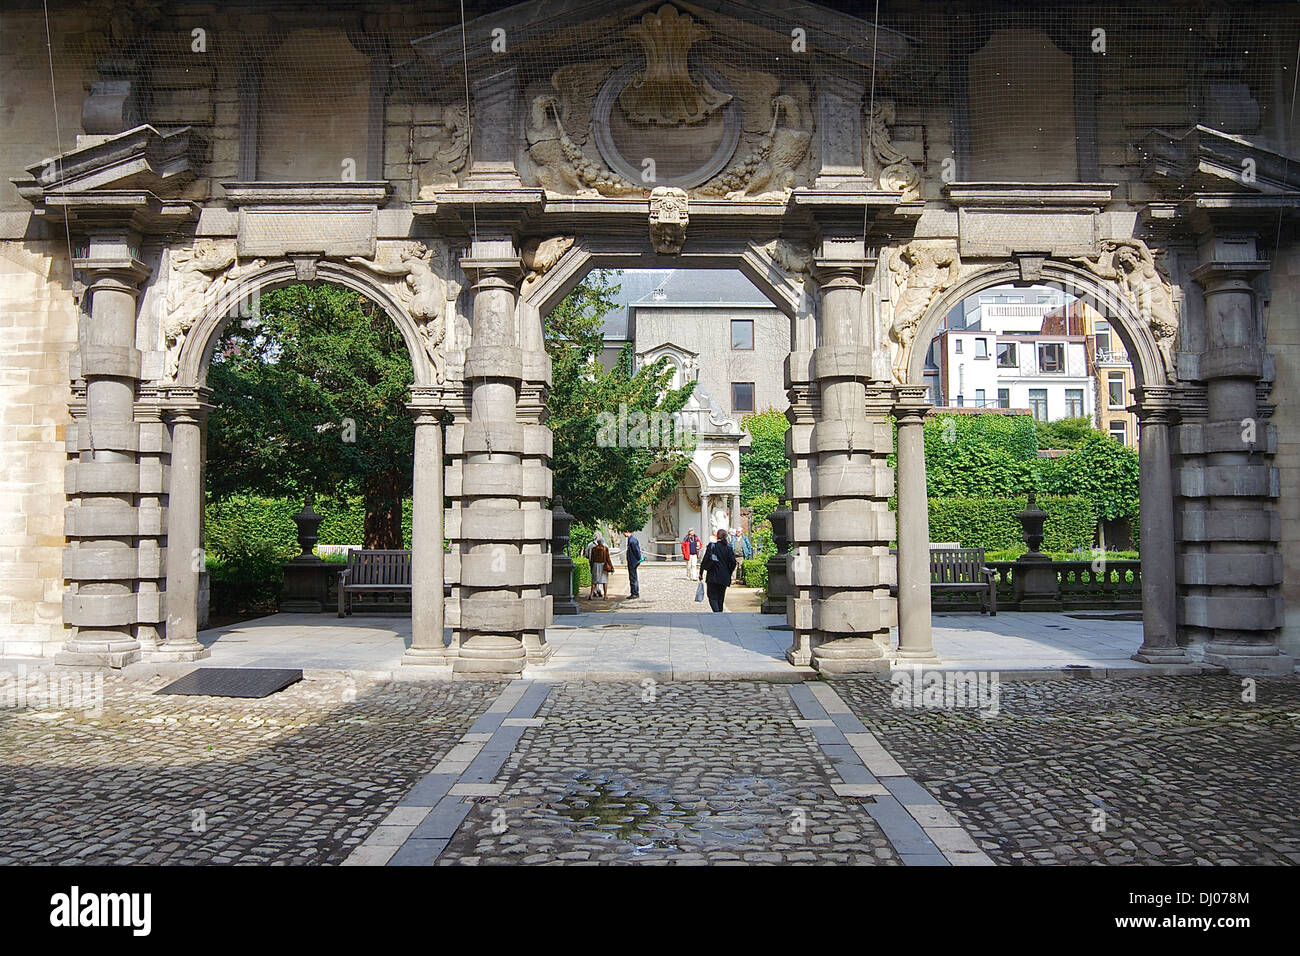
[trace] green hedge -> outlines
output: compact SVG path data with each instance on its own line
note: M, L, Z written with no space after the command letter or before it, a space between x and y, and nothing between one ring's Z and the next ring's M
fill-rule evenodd
M765 589L768 583L768 570L765 562L771 557L771 553L759 551L753 557L744 561L742 565L742 579L745 587Z
M930 541L958 541L963 546L998 550L1023 547L1023 530L1018 516L1026 507L1026 498L929 498ZM1077 548L1092 548L1096 522L1089 500L1079 496L1038 498L1038 506L1049 514L1044 527L1044 551L1072 551Z
M574 565L574 593L577 594L579 590L586 587L590 587L591 583L591 573L589 560L581 556L573 557Z

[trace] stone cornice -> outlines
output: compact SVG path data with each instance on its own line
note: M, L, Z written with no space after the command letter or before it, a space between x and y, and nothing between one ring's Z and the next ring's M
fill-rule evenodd
M942 187L942 191L951 203L959 209L965 207L1099 209L1110 203L1116 183L1024 183L1002 182L953 182Z
M393 185L386 181L367 182L231 182L223 183L227 201L237 208L264 206L276 207L306 205L329 207L376 207L383 204L391 193Z

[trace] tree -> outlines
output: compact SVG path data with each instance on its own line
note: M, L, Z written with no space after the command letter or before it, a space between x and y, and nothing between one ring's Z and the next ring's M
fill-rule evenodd
M1138 513L1139 493L1139 459L1137 453L1107 435L1094 431L1070 454L1055 460L1043 474L1043 490L1048 494L1084 496L1091 500L1097 520L1110 520L1132 516Z
M740 455L741 504L752 507L755 497L762 495L771 495L779 499L785 495L785 475L791 465L786 453L785 437L789 424L783 412L770 409L763 412L746 416L741 421L751 437L750 449Z
M567 510L588 526L606 520L621 528L642 528L648 521L652 507L675 488L688 467L694 441L680 442L683 430L674 428L673 415L682 409L694 388L693 381L678 389L671 388L672 370L665 359L635 370L633 344L626 343L609 371L602 365L604 316L613 309L620 286L612 283L608 273L593 273L546 317L547 350L552 362L552 384L547 403L553 438L554 486Z
M263 294L255 318L230 324L218 343L208 377L216 407L209 424L207 480L209 493L219 499L249 491L274 496L316 494L339 497L360 493L365 504L364 543L367 548L398 549L402 547L402 499L411 493L414 425L406 407L414 374L402 336L386 313L361 295L342 287L294 285Z
M1089 436L1097 433L1090 418L1086 417L1078 417L1036 423L1038 449L1077 449Z

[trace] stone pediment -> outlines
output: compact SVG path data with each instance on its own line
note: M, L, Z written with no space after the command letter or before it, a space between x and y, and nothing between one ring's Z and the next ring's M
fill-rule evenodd
M55 191L78 192L106 189L144 189L164 198L195 178L195 155L201 143L188 126L164 133L151 126L143 125L119 134L100 137L78 137L82 141L73 149L26 167L27 176L11 179L25 199L36 203L45 193Z
M665 353L669 352L673 352L683 357L689 357L693 358L698 357L698 352L679 345L671 341L666 341L636 352L638 357L645 356L655 353L661 352Z
M1180 133L1156 129L1147 134L1141 142L1141 160L1144 176L1168 196L1179 197L1198 192L1252 195L1300 192L1300 161L1261 147L1243 136L1227 133L1199 124Z
M667 4L662 0L649 0L631 4L610 0L583 3L576 0L532 0L471 20L463 30L459 25L412 41L412 45L434 69L459 70L464 63L489 62L501 66L500 38L504 38L507 51L527 50L535 56L542 53L556 67L598 49L608 56L624 29L668 5L713 29L718 43L790 57L793 31L802 31L810 55L839 61L847 68L875 69L886 74L915 50L915 41L903 33L874 26L870 21L798 0L696 0Z

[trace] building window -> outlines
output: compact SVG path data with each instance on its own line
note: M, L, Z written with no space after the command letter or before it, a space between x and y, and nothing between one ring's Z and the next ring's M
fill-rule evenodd
M1110 408L1125 408L1125 383L1123 373L1111 373L1108 377L1108 404Z
M1112 437L1121 444L1127 444L1127 429L1125 420L1112 420L1109 424L1109 432Z
M1000 388L997 390L998 398L998 408L1010 408L1009 389L1004 388Z
M732 413L744 412L751 413L755 410L754 401L754 383L750 382L732 383Z
M736 350L754 350L754 325L753 320L731 320L731 349Z
M954 352L957 354L963 354L963 341L959 338L954 338Z
M1017 351L1016 343L1012 342L998 343L997 348L997 365L1001 368L1018 368Z
M1082 389L1065 389L1066 418L1076 418L1083 417L1084 413L1084 398Z
M1029 406L1036 421L1047 421L1048 412L1047 393L1047 389L1029 389Z
M986 393L985 389L976 389L976 407L983 408L986 406Z
M1038 346L1039 371L1043 373L1058 373L1064 371L1064 343L1049 343Z
M986 359L989 357L988 352L988 340L984 338L979 338L975 340L976 348L975 358L980 359Z
M1097 321L1095 329L1095 334L1096 352L1099 360L1105 361L1108 360L1111 352L1111 335L1108 322L1104 321Z

